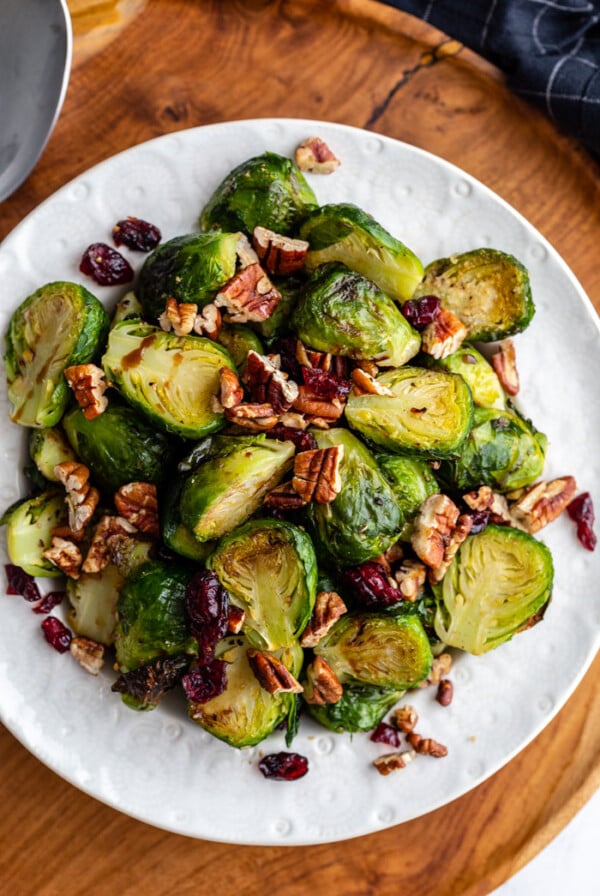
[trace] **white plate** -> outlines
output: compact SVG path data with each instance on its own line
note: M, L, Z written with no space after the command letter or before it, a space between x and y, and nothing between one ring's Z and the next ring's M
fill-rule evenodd
M403 771L381 778L370 761L387 750L364 735L335 735L304 719L293 749L309 757L310 774L293 784L264 780L256 766L261 754L286 748L279 733L259 747L237 752L189 722L177 700L167 700L153 713L139 714L127 709L110 689L114 676L109 668L97 679L86 674L68 655L59 655L43 641L37 617L19 596L0 599L0 718L32 753L75 786L123 812L157 826L191 836L243 844L308 844L339 840L376 831L427 813L468 791L506 763L546 725L576 687L598 649L600 626L600 551L590 554L577 543L574 525L565 515L541 534L556 558L555 595L543 623L484 657L460 656L454 667L455 698L449 709L438 706L430 689L410 696L420 715L419 731L448 745L450 755L441 761L422 756ZM514 254L529 268L537 312L528 330L515 339L522 384L520 406L549 437L547 477L574 473L580 486L600 500L600 350L596 313L570 271L543 237L501 199L465 173L441 159L394 140L341 125L295 120L261 120L219 124L163 136L110 158L62 188L24 220L0 247L0 326L4 330L14 308L39 285L55 279L86 280L78 272L78 259L89 242L109 241L113 223L129 214L157 223L166 239L195 229L199 211L223 176L235 165L268 149L290 156L299 141L315 133L327 141L343 162L334 176L309 178L320 202L351 201L375 215L381 223L410 246L425 261L487 244ZM1 435L0 506L5 507L24 492L20 474L24 430L6 422ZM118 292L98 287L95 292L110 303ZM7 422L8 406L3 385L0 415ZM139 267L142 256L129 252L132 262Z

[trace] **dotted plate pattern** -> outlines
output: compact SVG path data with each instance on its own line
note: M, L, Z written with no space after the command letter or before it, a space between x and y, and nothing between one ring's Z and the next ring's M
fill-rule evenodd
M554 596L543 623L484 657L457 656L452 674L456 696L448 709L436 704L432 688L409 695L421 718L419 730L448 745L449 755L441 761L424 757L384 779L370 763L390 748L370 742L368 735L335 735L304 718L292 748L308 757L310 772L293 784L264 780L256 765L263 754L286 748L280 733L257 747L238 751L216 740L188 720L181 702L171 693L155 712L139 714L127 709L110 689L114 674L109 668L94 679L67 655L58 655L44 642L37 617L20 597L0 597L0 718L29 751L72 784L118 810L156 826L193 837L243 844L271 845L323 843L363 835L418 817L464 794L499 769L539 733L569 697L590 664L600 643L600 551L590 555L576 541L574 525L565 515L540 534L554 554L556 569ZM537 312L529 328L515 339L521 380L520 407L550 439L545 478L572 473L600 502L600 337L597 316L578 282L549 243L504 201L466 173L439 158L398 141L341 125L314 121L265 119L224 123L166 135L112 157L63 187L24 219L0 247L0 324L5 331L11 312L42 283L60 279L86 281L77 270L81 253L89 243L110 240L113 223L130 214L157 223L165 239L197 229L198 214L216 186L233 166L268 149L290 156L299 142L314 133L327 141L343 163L332 176L307 176L320 202L355 202L414 250L425 264L438 257L487 245L515 254L529 269ZM8 401L2 376L0 413L5 421L0 439L0 504L3 509L25 492L20 470L25 449L24 430L8 422ZM123 291L87 284L110 308ZM123 250L137 270L143 255ZM2 532L2 563L7 560ZM45 591L57 583L45 580Z

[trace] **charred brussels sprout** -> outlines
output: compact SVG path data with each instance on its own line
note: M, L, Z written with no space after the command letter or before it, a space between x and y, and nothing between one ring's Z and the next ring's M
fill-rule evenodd
M300 235L311 244L306 261L306 267L311 270L326 262L341 262L374 282L391 298L401 302L411 298L423 275L423 266L413 252L387 231L368 214L352 204L333 204L324 206L312 212L301 228Z
M87 420L80 408L75 408L67 413L63 421L65 432L79 460L90 469L94 482L110 496L126 483L140 481L161 485L170 474L170 468L175 458L174 447L168 436L154 427L130 407L113 399L101 415L91 420Z
M415 293L415 299L432 293L439 297L443 306L454 313L467 326L469 339L486 342L502 339L525 329L533 318L534 310L528 273L525 267L513 256L492 248L481 248L472 251L437 260L426 267L423 279Z
M229 637L218 644L216 655L227 663L226 669L227 685L223 693L203 703L189 702L188 707L189 716L202 727L216 737L237 748L257 744L270 734L275 728L289 717L296 700L296 694L282 693L272 695L260 685L250 666L247 656L248 643L244 637ZM302 665L302 650L295 642L274 654L296 678Z
M217 340L230 354L238 370L241 372L245 366L249 352L254 351L261 355L264 351L262 344L259 338L248 326L239 324L225 325L222 327Z
M369 731L376 727L386 714L405 693L404 689L400 690L368 686L346 685L343 689L342 697L337 703L320 705L308 704L308 709L311 715L320 723L331 730L338 732L344 732Z
M206 565L215 572L224 588L229 592L232 603L245 611L244 629L252 645L261 649L274 650L290 646L304 629L311 615L315 600L317 571L315 555L311 541L303 530L291 524L268 519L250 521L222 540Z
M120 670L125 673L145 664L157 657L196 652L196 644L189 632L185 608L186 587L191 575L190 571L173 563L155 560L142 565L128 577L121 591L117 605L118 621L115 632L116 659Z
M199 438L224 426L224 417L213 409L212 401L219 391L219 370L223 367L234 369L233 361L225 350L209 339L193 336L180 337L149 325L126 321L115 326L110 332L107 350L102 360L107 377L119 390L127 401L162 428L189 438Z
M383 474L391 486L406 522L410 521L418 511L421 505L429 496L439 493L440 489L428 463L421 459L398 455L378 454L375 458Z
M420 335L413 329L394 303L380 288L363 276L338 263L330 263L317 268L305 286L293 315L292 325L299 338L314 349L357 359L370 359L383 366L400 367L418 353L421 343Z
M311 503L307 509L308 519L319 550L326 557L342 565L354 565L377 556L389 548L396 539L403 524L403 517L392 488L384 476L371 453L362 442L347 430L339 428L314 433L319 449L341 444L344 449L343 457L340 465L341 489L334 501L328 504Z
M12 316L6 338L5 364L9 399L13 406L11 416L13 422L32 427L51 427L60 420L68 402L70 392L63 372L68 366L90 362L104 341L109 324L108 315L101 303L81 285L65 282L54 282L41 287L24 301Z
M249 159L231 171L217 188L202 211L200 218L201 229L206 231L216 227L228 230L245 231L249 236L256 226L262 226L280 233L292 234L309 211L317 206L316 197L301 172L291 160L271 152L267 152L262 155Z
M482 485L488 485L499 491L511 491L531 484L541 475L544 467L546 438L515 412L510 410L499 411L494 409L475 408L473 426L459 456L442 464L440 475L459 490L466 491Z
M221 437L215 440L216 452L212 458L199 466L186 480L181 491L180 506L182 520L200 542L218 538L229 533L246 520L259 508L266 493L279 484L292 465L295 449L292 442L267 439L263 433L251 439L244 437Z
M29 441L29 454L37 469L45 479L51 482L58 482L53 468L60 463L75 460L75 455L62 429L58 427L53 428L31 429Z
M6 525L7 550L10 561L30 575L44 577L55 577L61 575L61 571L42 555L51 545L53 530L67 524L67 511L64 498L64 492L50 489L35 497L20 501L8 508L0 520L0 525Z
M435 629L441 640L448 645L478 655L493 649L509 639L541 611L550 598L553 580L553 566L552 557L547 547L523 531L508 527L488 525L483 531L466 539L461 546L442 582L433 588L439 604L435 619Z
M346 417L349 425L369 440L392 452L425 455L430 459L451 456L457 453L470 430L473 413L473 404L470 390L461 376L442 371L406 366L399 369L384 373L377 378L378 383L389 390L391 394L358 396L350 395L346 407Z
M432 661L432 654L427 636L419 619L412 615L392 615L380 613L348 614L340 618L314 649L315 653L323 658L332 668L342 684L365 685L402 691L415 686L428 675Z
M480 407L503 409L507 407L507 397L492 366L479 351L472 346L463 344L459 350L436 362L434 366L460 375L468 384L472 394L474 405Z
M191 303L203 306L212 300L222 285L234 276L236 268L236 251L240 233L231 233L212 232L203 234L196 233L176 237L158 246L147 258L140 272L137 290L137 295L146 318L155 322L164 310L168 298L173 297L180 303Z

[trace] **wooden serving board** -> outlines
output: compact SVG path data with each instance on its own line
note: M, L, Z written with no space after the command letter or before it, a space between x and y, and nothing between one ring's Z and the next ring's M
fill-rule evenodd
M600 212L598 167L578 145L557 133L552 124L509 93L496 69L427 25L370 0L203 0L71 0L75 30L75 61L64 108L53 136L35 171L15 195L0 206L0 238L55 189L107 156L162 133L223 120L272 116L328 119L374 130L430 150L469 171L523 213L561 253L600 310ZM548 843L600 784L600 662L598 658L570 700L544 732L504 769L464 797L420 819L357 840L308 848L248 848L198 841L157 830L122 815L74 789L49 771L0 727L0 781L3 811L0 815L0 889L15 896L132 896L142 891L152 896L189 896L226 890L244 896L302 896L309 892L329 892L344 896L396 896L403 891L418 896L483 896L504 881Z

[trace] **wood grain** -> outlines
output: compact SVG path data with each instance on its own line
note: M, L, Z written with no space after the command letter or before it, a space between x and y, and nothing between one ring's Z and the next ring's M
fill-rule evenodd
M370 0L341 0L325 3L302 0L243 0L236 1L152 0L133 15L123 15L108 37L79 32L75 62L64 108L54 134L37 168L16 194L0 206L0 238L59 186L113 153L166 132L227 119L272 116L321 118L369 128L423 147L465 168L523 213L556 246L600 309L600 267L597 262L600 233L599 172L593 160L572 141L558 134L550 122L506 91L498 71L427 25ZM266 890L287 896L329 891L341 896L395 896L402 891L420 896L483 896L516 871L559 831L600 783L600 662L598 658L568 703L546 730L504 769L466 796L421 819L355 841L309 848L250 848L208 843L165 833L121 815L67 785L24 750L5 729L0 729L0 775L3 809L0 819L0 887L14 896L127 896L234 892L241 896L262 896Z

